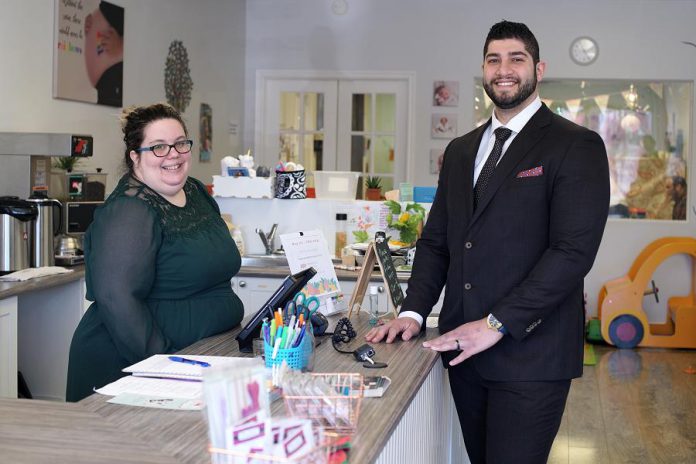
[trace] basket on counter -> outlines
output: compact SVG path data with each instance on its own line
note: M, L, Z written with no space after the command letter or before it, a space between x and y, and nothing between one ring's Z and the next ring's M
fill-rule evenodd
M356 431L361 402L363 397L363 375L358 373L319 373L310 375L322 377L334 390L336 394L329 396L307 395L293 395L283 394L286 409L289 415L296 417L310 419L316 427L321 427L327 432L348 435L352 434Z
M363 394L363 375L358 373L328 373L326 374L305 374L315 377L322 377L326 384L331 385L332 395L283 395L287 414L294 417L312 420L312 429L322 431L324 437L319 445L301 455L287 458L256 452L243 452L233 449L209 448L213 464L246 464L252 462L256 464L290 463L295 464L327 464L334 452L345 453L346 443L356 431Z
M310 369L313 367L314 345L314 338L312 332L312 328L311 323L307 325L306 334L298 346L293 348L279 349L274 358L273 355L274 348L264 338L264 357L266 367L270 368L274 366L280 366L284 360L290 368L299 370L306 369Z
M232 449L208 448L211 455L211 462L214 464L246 464L250 463L259 464L289 463L294 464L328 464L331 453L335 451L337 447L334 445L336 438L329 438L324 444L323 444L301 455L290 458L286 458L260 453L243 453Z

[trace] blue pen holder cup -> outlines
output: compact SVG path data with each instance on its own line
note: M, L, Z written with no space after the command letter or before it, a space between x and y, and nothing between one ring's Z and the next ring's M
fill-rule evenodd
M308 324L301 342L298 346L293 348L279 349L274 359L273 354L274 348L264 339L264 355L266 367L280 366L284 359L290 368L300 370L312 370L314 362L314 337L311 328L311 324Z

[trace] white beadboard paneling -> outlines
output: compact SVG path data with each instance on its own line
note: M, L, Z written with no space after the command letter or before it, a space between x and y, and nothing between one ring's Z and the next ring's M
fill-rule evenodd
M444 367L438 362L433 368L399 423L376 462L380 464L401 462L406 463L432 464L457 463L468 464L469 460L465 450L457 415Z

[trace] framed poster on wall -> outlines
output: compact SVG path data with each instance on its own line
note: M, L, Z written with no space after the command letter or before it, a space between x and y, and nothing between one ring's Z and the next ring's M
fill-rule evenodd
M124 8L106 1L94 0L67 1L62 0L55 0L53 94L54 98L73 100L117 107L121 107L123 99L123 56Z

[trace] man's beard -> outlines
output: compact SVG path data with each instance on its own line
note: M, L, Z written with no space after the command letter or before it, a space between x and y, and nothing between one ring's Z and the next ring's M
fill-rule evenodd
M536 69L533 78L520 84L519 91L515 94L511 94L507 93L500 97L496 96L492 85L488 82L484 82L483 84L485 92L495 105L497 107L501 109L510 109L516 107L527 99L536 90L537 82Z

